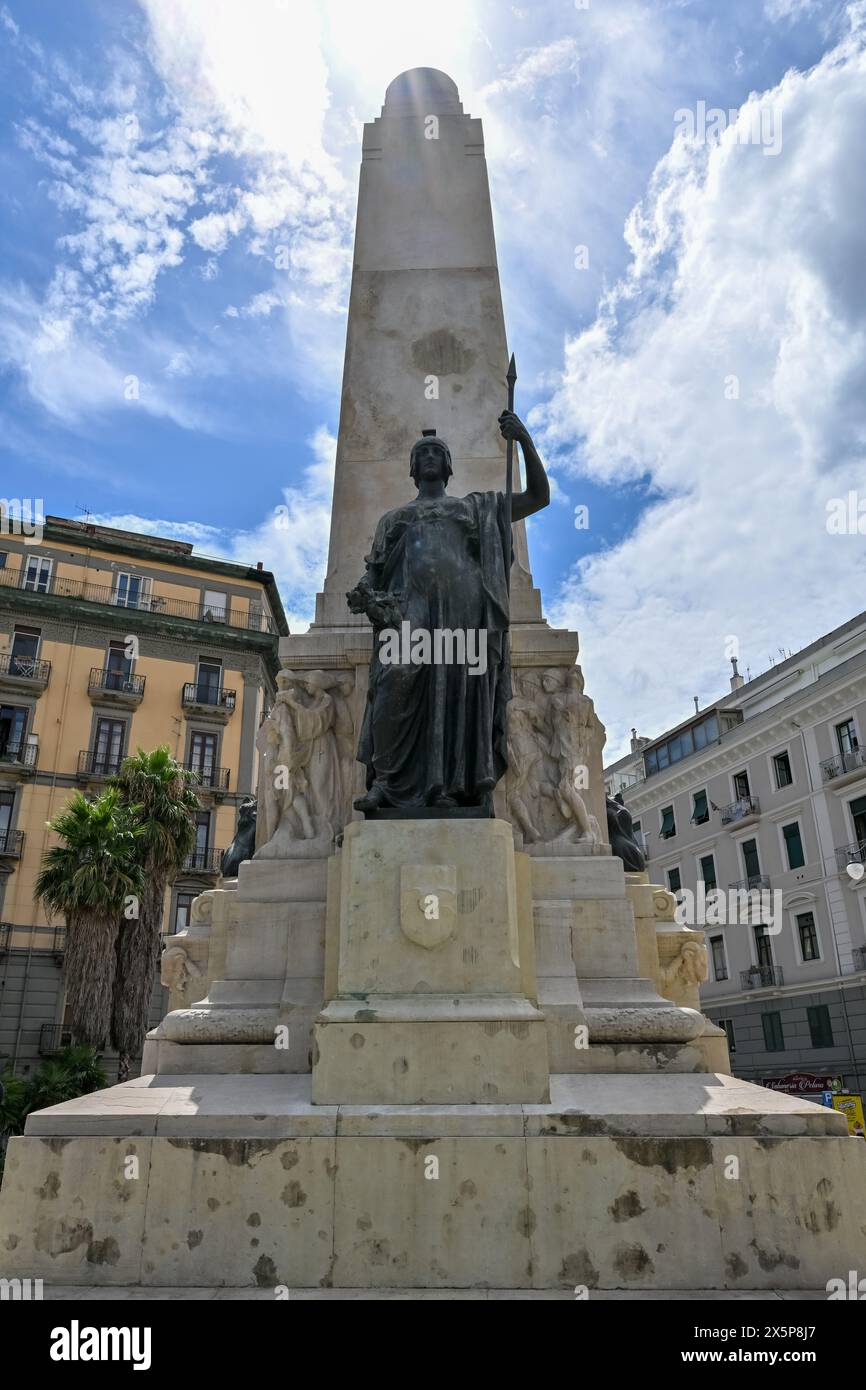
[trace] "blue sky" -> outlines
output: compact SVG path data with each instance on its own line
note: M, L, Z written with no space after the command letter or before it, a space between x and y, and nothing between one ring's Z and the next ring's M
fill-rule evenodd
M4 494L44 498L45 510L191 538L204 552L264 563L275 570L294 627L308 621L324 562L362 122L378 114L387 81L409 66L439 66L457 81L466 110L484 120L506 319L520 370L518 409L530 418L557 479L558 502L531 526L531 561L551 620L579 629L586 679L616 754L632 724L652 735L726 688L731 640L754 675L780 650L801 646L862 607L863 538L826 535L826 501L866 483L864 180L866 6L835 0L603 0L518 3L304 0L9 0L0 10L0 431ZM735 113L722 140L685 139L676 114L700 105ZM776 152L742 134L756 109L776 119L781 138ZM589 529L574 528L575 505L589 506ZM588 247L589 268L575 267L575 246ZM273 523L277 507L288 507L288 526Z

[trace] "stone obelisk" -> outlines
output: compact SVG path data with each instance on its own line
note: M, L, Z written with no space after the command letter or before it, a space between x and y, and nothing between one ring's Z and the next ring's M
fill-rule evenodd
M465 114L454 82L441 71L423 68L404 73L388 85L381 116L364 127L359 192L327 576L317 604L316 625L365 624L348 613L344 596L363 572L365 555L380 515L415 495L408 476L409 449L424 427L434 428L448 441L455 463L454 492L505 489L505 448L496 420L506 401L505 375L508 356L481 121ZM538 595L531 592L523 523L515 528L514 619L541 618Z

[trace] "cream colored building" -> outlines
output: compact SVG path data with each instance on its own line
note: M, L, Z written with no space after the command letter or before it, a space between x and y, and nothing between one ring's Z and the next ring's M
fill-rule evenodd
M25 1072L42 1056L52 1054L63 1035L63 924L54 924L34 905L34 882L52 835L47 826L75 789L95 794L128 752L167 744L176 758L197 774L200 800L196 848L166 898L166 932L184 924L193 897L217 881L220 855L233 838L237 805L257 786L256 732L275 689L278 636L288 630L273 576L262 569L199 556L185 543L48 516L40 542L31 544L7 525L0 537L0 1063Z
M608 791L620 790L648 849L650 878L677 893L697 894L699 879L708 889L765 891L768 911L752 910L745 921L705 926L711 974L701 993L703 1011L728 1031L734 1073L757 1082L798 1072L839 1077L854 1094L866 1091L866 709L866 612L746 683L735 671L728 694L605 769Z

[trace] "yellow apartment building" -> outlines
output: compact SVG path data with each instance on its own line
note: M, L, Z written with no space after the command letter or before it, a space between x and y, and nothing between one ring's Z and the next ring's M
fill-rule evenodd
M51 923L34 902L34 881L52 837L47 825L76 789L95 794L130 750L167 744L176 758L198 775L201 804L195 850L166 897L165 932L184 926L193 897L217 881L221 854L233 838L238 804L256 789L256 732L275 691L278 636L289 631L272 573L260 568L195 555L190 544L49 516L38 539L19 534L6 517L0 533L0 1063L24 1075L65 1041L62 972L64 938L63 923ZM161 989L154 997L154 1021L162 1014Z

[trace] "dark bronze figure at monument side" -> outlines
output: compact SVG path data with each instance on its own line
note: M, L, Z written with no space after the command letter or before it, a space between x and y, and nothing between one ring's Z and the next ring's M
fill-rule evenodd
M498 417L502 437L520 442L525 460L526 489L508 499L504 492L476 492L457 499L445 494L453 470L448 445L430 430L413 446L409 471L419 493L414 500L385 514L378 523L364 578L347 596L351 611L368 615L375 631L366 710L357 755L367 768L367 792L354 805L368 814L390 808L416 814L432 807L434 814L461 814L461 807L492 815L492 790L506 769L506 707L511 695L508 643L509 611L508 578L512 555L511 525L548 505L550 493L545 470L524 424L509 410ZM398 660L388 648L389 633L403 640ZM464 650L464 660L440 659L444 653ZM422 635L427 633L430 645L425 654ZM436 634L446 634L438 648Z

